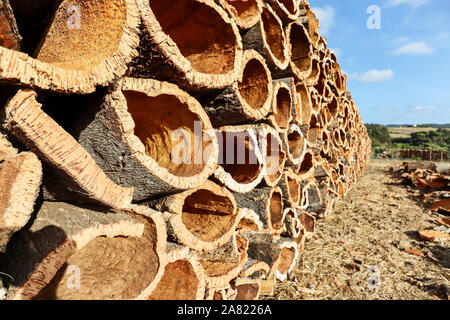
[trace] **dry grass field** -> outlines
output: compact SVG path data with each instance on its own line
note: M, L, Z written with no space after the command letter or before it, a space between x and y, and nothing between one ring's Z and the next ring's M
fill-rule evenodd
M411 137L411 133L420 132L437 131L438 129L437 128L425 127L416 127L418 128L410 127L391 127L393 128L388 128L389 133L392 138L409 138Z
M399 168L402 163L398 161L374 160L363 176L346 197L340 200L332 214L326 219L318 221L316 232L313 238L307 241L305 249L300 255L297 267L290 281L276 284L275 295L267 298L296 300L305 299L394 299L402 300L411 299L440 299L446 296L450 287L450 250L449 243L434 243L421 240L416 233L420 230L439 227L436 221L440 216L427 209L429 204L421 201L417 190L402 184L400 179L389 174L389 167ZM405 250L415 249L421 256L406 253Z

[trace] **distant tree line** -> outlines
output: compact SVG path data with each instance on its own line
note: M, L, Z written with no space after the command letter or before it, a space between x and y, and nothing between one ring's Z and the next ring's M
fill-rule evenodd
M371 138L375 154L381 153L388 149L405 149L428 150L428 149L435 150L446 150L450 149L450 129L439 128L437 131L428 131L411 133L411 136L407 138L392 138L389 133L388 127L376 124L368 124L366 125L368 133Z

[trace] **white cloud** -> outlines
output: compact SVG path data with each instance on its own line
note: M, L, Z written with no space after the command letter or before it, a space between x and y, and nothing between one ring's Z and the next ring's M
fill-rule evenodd
M419 112L428 111L432 111L436 109L436 106L432 105L428 106L421 105L417 105L412 108L412 110L416 112L421 111Z
M428 46L426 43L422 42L412 42L404 45L391 52L394 55L400 55L404 54L413 55L426 55L434 53L434 49Z
M327 35L332 28L334 24L335 14L334 8L328 5L323 8L317 7L310 8L313 11L317 18L320 22L320 31L323 35Z
M358 81L364 83L385 82L393 80L394 76L394 72L392 69L382 70L378 70L374 69L368 71L363 74L356 77Z
M423 5L425 5L432 1L430 0L387 0L386 5L388 7L393 7L404 4L414 8L417 8Z

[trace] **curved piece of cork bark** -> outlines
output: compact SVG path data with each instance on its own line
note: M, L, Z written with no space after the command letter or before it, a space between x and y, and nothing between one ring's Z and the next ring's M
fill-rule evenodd
M8 158L8 157L15 156L18 152L18 150L12 146L12 145L5 135L3 135L0 131L0 162Z
M22 39L18 29L15 17L13 11L9 2L9 0L0 0L0 46L10 49L18 51L20 50L20 43Z
M165 0L154 0L150 1L137 1L140 10L144 26L144 34L140 46L140 58L134 61L131 68L132 76L150 78L177 83L181 88L196 91L223 88L230 85L237 79L242 61L242 43L238 28L235 23L219 5L215 4L214 0L180 0L169 6Z
M298 112L296 112L297 116L296 117L296 122L302 125L309 125L311 117L312 107L310 92L309 87L303 82L298 82L295 84L297 96L297 103L298 103L297 107Z
M250 300L258 300L261 290L261 279L242 278L240 277L233 280L232 286L237 292L235 299L239 301Z
M207 180L201 187L148 202L150 205L159 211L164 212L164 216L168 224L168 236L171 242L178 243L187 246L196 251L208 251L213 250L229 241L235 231L236 227L240 220L234 198L232 194L227 188L217 185L211 181Z
M309 150L305 152L305 155L302 161L299 166L297 171L294 172L297 173L298 177L301 182L310 180L314 175L315 161L315 159L311 151L309 151Z
M9 299L31 299L37 296L41 290L50 283L60 269L64 269L69 258L89 245L91 241L97 238L101 241L107 241L114 237L120 236L125 237L142 237L144 230L144 225L137 220L126 215L112 212L100 211L94 208L83 208L64 203L52 202L44 202L37 210L37 214L31 226L26 230L21 230L9 245L7 253L2 260L2 269L15 279L11 286L15 288L10 292ZM99 252L97 246L90 246L94 252L92 256L97 256ZM100 270L93 270L90 272L97 272ZM106 276L102 272L101 276Z
M241 235L248 239L248 248L247 253L249 259L260 261L266 263L269 267L269 274L267 275L267 279L274 278L276 268L277 268L280 256L282 250L279 245L279 242L276 241L271 233L262 231L264 232L258 232L244 233Z
M9 102L4 111L6 115L3 125L31 149L60 173L67 181L67 186L77 192L95 201L114 208L122 208L128 206L131 202L133 190L129 188L122 188L111 181L97 165L87 152L78 144L76 140L61 127L41 109L41 104L36 101L37 93L31 90L20 90Z
M34 299L83 300L108 300L141 299L146 296L146 291L160 281L166 260L165 256L166 250L166 235L164 222L160 214L147 208L134 205L127 209L123 213L141 223L145 227L141 237L129 236L121 236L112 238L96 237L85 246L74 253L58 271L52 280ZM79 287L75 290L69 285L74 275L72 267L76 266L80 276Z
M259 216L256 212L251 209L247 208L238 208L240 220L235 230L239 233L243 232L260 231L264 229L264 225Z
M313 179L304 183L302 187L306 189L308 200L308 208L305 210L309 213L318 213L322 211L323 207L323 201L321 191L318 184L315 179Z
M214 288L208 288L206 289L205 300L234 300L237 294L236 290L232 288L231 289L231 285L229 285L225 288L218 289Z
M288 238L282 238L278 243L279 247L281 248L281 252L278 259L277 264L275 271L275 276L277 280L282 281L286 281L296 265L298 257L299 252L298 248L298 244L292 239Z
M244 29L250 28L256 24L261 18L262 7L263 3L262 0L216 0L229 14L234 20L239 28Z
M290 54L281 19L276 14L271 7L267 5L263 5L263 10L261 14L261 19L258 23L248 30L244 31L242 38L244 49L253 49L259 52L265 59L268 66L271 71L278 70L285 70L289 64Z
M219 142L219 166L214 173L213 178L234 192L246 193L254 189L262 180L266 172L266 168L258 139L261 135L260 126L256 125L242 125L238 126L229 126L221 127L216 135Z
M286 27L285 32L288 45L288 49L291 54L290 62L288 67L283 71L273 73L273 78L281 78L294 76L297 80L302 81L310 77L312 72L312 68L313 48L307 31L303 25L298 21L294 21Z
M307 143L310 148L314 148L319 142L320 145L320 139L322 135L323 129L322 125L321 125L319 116L317 112L314 110L311 114L311 117L309 125L306 136Z
M212 288L219 289L228 287L231 280L237 277L243 268L247 261L247 250L248 242L245 238L235 234L226 244L212 251L199 254L199 261L207 277L206 281L208 288Z
M308 29L312 44L316 47L318 47L319 43L323 38L321 36L319 32L320 22L316 17L309 4L307 1L301 1L299 5L299 8L301 12L301 15L306 17L306 18ZM326 46L326 41L325 44Z
M311 59L312 61L312 68L310 76L306 79L305 80L305 84L309 86L314 86L318 83L322 70L321 64L318 56L314 55L313 56Z
M300 183L298 180L298 176L291 169L287 169L283 174L283 176L278 185L282 191L283 197L284 202L286 207L290 207L295 208L299 206L301 198L301 190Z
M297 212L298 219L299 219L301 224L303 227L306 239L311 239L315 232L315 226L316 222L315 218L311 215L304 211L299 211L300 212Z
M262 56L257 52L253 50L245 50L243 55L242 64L237 79L232 85L227 87L212 99L207 98L202 100L202 105L207 113L214 127L234 124L255 122L266 117L270 110L272 101L273 91L273 87L271 74Z
M186 247L173 246L168 253L167 262L164 267L163 275L159 281L153 289L148 297L148 300L203 300L205 296L206 284L206 275L199 261L197 254Z
M283 206L284 208L282 193L281 189L278 187L259 187L261 188L256 188L250 192L244 194L240 193L233 193L238 207L241 208L249 208L258 214L264 226L264 229L269 231L274 235L279 235L283 230Z
M23 152L16 155L11 155L7 157L0 157L0 253L4 253L8 242L13 234L25 226L30 218L40 189L42 178L42 165L38 158L31 152ZM0 133L0 144L2 144L2 136ZM15 150L11 146L9 150ZM0 155L2 149L0 145Z
M299 0L267 0L267 1L272 7L276 12L281 19L285 22L290 22L294 20L297 20L300 14Z
M303 160L307 150L307 141L304 136L299 126L294 123L291 123L287 131L281 134L283 142L284 150L287 155L286 166L297 167Z
M269 115L268 119L271 125L280 132L284 132L288 130L290 123L292 119L292 109L294 105L294 96L291 91L291 89L285 82L281 81L275 81L274 86L272 104L271 111Z
M279 132L274 128L266 124L261 124L262 136L260 142L262 146L261 149L261 153L265 161L266 173L264 176L264 182L267 186L272 187L277 185L282 176L284 170L286 159L286 154L283 149L283 142L280 137Z
M34 59L25 53L21 53L0 46L0 79L37 88L67 93L90 93L95 91L96 86L104 86L109 84L115 79L125 74L127 70L127 65L137 53L136 48L139 41L138 35L139 31L138 27L140 23L138 9L134 0L97 0L88 2L80 0L65 0L60 4Z
M198 101L173 84L148 79L123 78L117 87L107 94L102 106L92 106L96 111L95 115L89 116L86 124L79 135L79 142L113 181L123 186L134 187L133 199L137 201L147 199L153 196L168 194L201 186L217 167L218 149L217 140L208 117Z
M260 278L264 278L268 275L270 271L270 267L264 262L253 259L248 259L246 263L239 274L239 277L244 278L254 278L252 279Z

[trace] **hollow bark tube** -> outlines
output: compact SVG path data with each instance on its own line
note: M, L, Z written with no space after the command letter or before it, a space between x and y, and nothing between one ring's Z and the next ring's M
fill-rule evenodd
M307 142L302 132L299 127L295 123L291 123L288 130L282 134L284 150L287 154L287 158L286 165L289 166L296 167L302 162L305 155L307 149L306 146Z
M10 293L9 299L34 299L44 287L49 284L61 268L65 269L65 265L70 257L84 248L92 241L97 238L106 241L118 236L140 238L144 232L144 225L139 221L127 215L118 213L99 211L95 208L80 208L66 203L50 202L44 202L38 211L35 219L30 227L25 230L20 231L14 239L8 246L7 254L1 260L2 269L14 278L13 284L17 288ZM106 287L98 288L106 290L113 283L109 283ZM92 272L99 271L92 268ZM113 284L119 285L120 281ZM88 291L90 288L83 287ZM75 290L70 290L75 294Z
M140 10L144 26L144 33L139 49L140 57L131 64L131 75L135 77L145 77L177 83L181 88L196 91L221 88L231 85L237 78L242 60L242 43L238 28L234 22L219 5L215 4L213 0L181 0L169 6L165 0L137 1Z
M239 192L244 193L253 190L262 180L266 172L266 168L259 144L258 138L260 126L254 125L244 125L240 126L231 126L221 127L217 135L219 143L219 163L220 165L214 173L213 178L234 192Z
M292 239L286 238L288 239L283 239L279 241L279 247L281 248L281 252L277 263L277 267L275 273L276 278L280 281L287 281L288 277L296 265L298 257L298 246L296 242Z
M10 5L9 0L2 0L0 3L0 46L10 49L20 51L20 46L21 38L14 15L13 11Z
M147 204L162 212L167 212L164 215L169 226L168 230L168 234L170 241L185 245L196 251L208 251L213 250L229 241L235 230L240 218L237 213L237 210L234 198L231 192L224 187L219 186L210 181L206 181L201 187L159 199L151 201Z
M301 224L303 226L306 238L308 239L312 237L315 232L315 224L316 222L314 217L306 212L302 211L301 211L297 214Z
M272 234L277 235L281 233L283 228L283 208L284 206L282 196L282 190L278 187L263 187L261 188L257 188L245 194L237 193L233 193L238 207L241 208L249 208L258 214L264 225L265 230L269 230Z
M129 188L123 188L111 181L97 165L85 150L78 144L76 140L63 129L51 118L41 110L41 106L36 99L37 94L31 90L21 90L10 101L5 110L6 115L4 124L13 134L34 151L46 162L57 170L66 180L68 185L74 185L75 190L97 202L115 208L123 208L129 205L131 201L133 190Z
M240 220L238 225L236 228L236 232L239 233L243 232L260 231L264 229L264 225L259 216L256 212L248 208L238 208Z
M273 87L271 74L263 58L255 50L245 50L243 57L242 67L240 70L237 80L231 85L212 98L211 95L200 98L203 106L209 117L214 127L233 124L256 122L266 117L270 110L272 101L273 91Z
M272 105L270 114L268 118L272 126L280 132L285 132L289 127L289 125L292 119L292 109L295 102L293 94L289 86L285 82L279 81L275 81L273 98L271 106Z
M206 287L206 276L199 262L197 254L191 251L187 250L187 247L174 247L168 254L167 262L164 267L163 275L148 297L149 300L200 300L204 299Z
M34 209L34 205L40 189L42 178L42 164L32 152L23 152L22 153L3 158L0 157L0 247L0 253L4 253L8 242L13 234L25 226L30 218ZM2 139L0 133L0 140Z
M243 40L244 49L252 49L258 51L264 58L268 66L271 71L279 70L283 70L287 68L291 56L288 48L288 44L285 35L282 22L280 19L270 6L264 4L261 16L261 20L254 26L248 30L243 31L242 42Z
M87 93L94 92L96 87L109 85L113 80L125 74L128 64L137 53L136 48L138 44L139 22L138 10L134 0L97 0L88 2L80 0L65 0L59 6L34 59L26 54L0 47L0 79L38 88L66 93Z
M301 198L301 190L297 175L293 173L292 169L287 169L283 174L283 176L278 185L281 189L283 194L283 198L286 206L289 207L295 208L299 205Z
M297 113L298 115L295 120L300 124L305 125L309 125L311 118L312 106L310 92L309 87L304 84L304 82L297 82L295 86L296 86L297 98L298 103L298 107L297 107L299 111Z
M262 5L263 5L261 0L215 0L225 9L226 9L230 16L232 16L238 27L242 29L246 29L250 28L256 24L261 19Z
M274 78L281 78L293 76L300 81L307 79L312 74L312 63L313 51L310 39L307 31L303 25L298 21L294 21L287 26L285 32L288 44L288 48L291 54L291 57L289 65L284 71L276 72L273 75Z
M218 151L217 140L208 117L197 100L193 98L173 84L147 79L124 78L116 87L106 95L103 105L88 106L91 114L83 114L83 128L79 134L79 142L91 155L112 180L124 186L134 186L134 200L144 200L152 196L161 195L198 187L202 185L216 168Z
M304 156L303 160L300 164L297 171L296 172L298 176L300 181L306 181L310 179L314 174L315 160L311 151L307 151Z
M272 187L278 184L284 170L286 158L286 154L283 150L283 143L279 135L278 131L274 128L268 125L261 125L263 132L261 153L265 159L266 173L264 176L264 183L268 186Z
M313 12L310 7L309 3L303 1L299 3L299 8L302 13L301 12L302 16L306 10L305 18L306 17L309 34L310 35L312 44L316 47L318 47L319 41L324 38L322 38L319 32L320 21L318 20Z
M299 5L299 1L297 0L268 0L268 2L284 22L290 22L294 20L297 20L300 14Z

